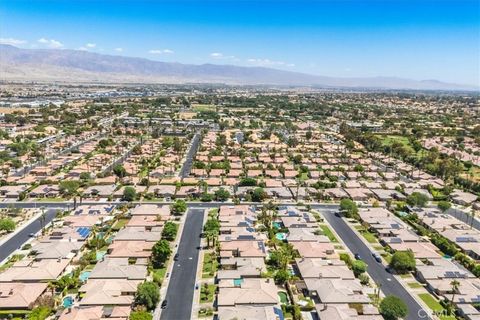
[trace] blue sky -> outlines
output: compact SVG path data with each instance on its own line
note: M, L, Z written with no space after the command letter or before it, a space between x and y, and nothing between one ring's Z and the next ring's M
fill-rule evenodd
M0 42L7 43L26 48L48 48L79 49L108 54L143 57L155 60L198 64L207 63L264 66L321 75L346 77L393 76L417 79L434 79L465 84L480 84L480 0L415 0L387 0L289 1L285 0L243 1L210 1L96 0L9 0L0 2Z

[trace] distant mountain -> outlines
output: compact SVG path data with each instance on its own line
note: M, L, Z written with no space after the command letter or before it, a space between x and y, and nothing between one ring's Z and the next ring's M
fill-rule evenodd
M206 83L282 85L363 88L438 90L478 90L471 86L446 83L434 80L418 81L392 77L350 78L344 78L320 76L261 67L245 67L230 65L221 65L207 64L197 65L154 61L141 58L106 55L84 51L76 50L42 49L22 49L9 45L0 45L0 80L88 82L153 83Z

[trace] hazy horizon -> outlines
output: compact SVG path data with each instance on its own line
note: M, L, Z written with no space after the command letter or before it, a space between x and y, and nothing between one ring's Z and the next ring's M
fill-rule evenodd
M83 50L105 54L145 58L150 60L191 64L225 64L243 66L261 66L316 75L336 77L394 77L418 80L433 80L478 86L480 82L479 1L473 1L320 1L314 2L294 1L210 1L200 4L193 1L85 1L29 1L19 0L0 4L0 42L23 48L49 48Z

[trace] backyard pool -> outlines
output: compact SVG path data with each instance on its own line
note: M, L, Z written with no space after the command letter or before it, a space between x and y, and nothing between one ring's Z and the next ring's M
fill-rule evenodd
M85 282L88 278L91 273L91 271L84 271L79 275L79 279L83 282Z
M72 296L66 296L63 300L63 307L66 308L71 308L69 307L73 306L74 300Z
M108 252L104 251L97 251L96 254L96 259L97 261L101 261L106 254Z
M283 228L282 227L281 223L279 222L273 222L272 224L274 228L279 229Z
M278 240L282 240L282 241L286 239L287 238L287 234L285 233L276 233L276 237Z
M234 282L234 286L241 286L242 282L243 284L243 279L241 278L237 278L239 279L234 279L233 282Z

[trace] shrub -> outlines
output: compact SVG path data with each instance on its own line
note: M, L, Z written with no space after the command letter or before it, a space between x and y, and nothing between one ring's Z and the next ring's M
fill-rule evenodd
M380 312L383 317L387 320L395 320L399 318L405 318L408 313L408 309L406 304L399 298L392 295L388 295L382 300L380 304Z
M130 313L129 320L152 320L153 318L151 313L146 311L134 311Z
M148 310L154 310L160 299L159 287L156 283L147 281L138 285L137 291L135 295L135 304L144 306Z
M402 274L406 273L410 271L414 270L416 265L414 256L412 251L396 251L393 255L391 260L390 265L397 273Z

